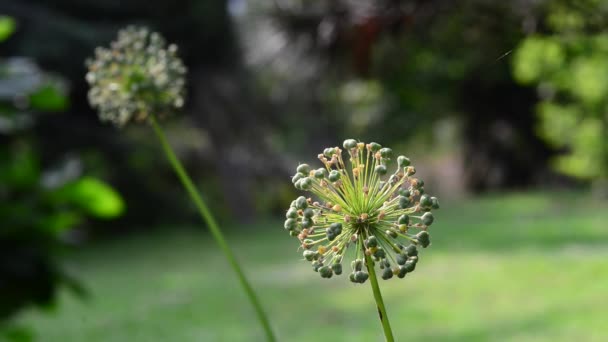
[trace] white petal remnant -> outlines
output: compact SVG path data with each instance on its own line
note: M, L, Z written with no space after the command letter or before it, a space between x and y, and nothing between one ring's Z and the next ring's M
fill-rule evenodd
M185 80L186 68L177 54L177 47L172 44L167 47L165 40L157 33L149 32L149 29L131 26L119 31L117 39L110 44L110 48L97 47L94 58L87 60L88 71L85 78L90 86L88 97L90 104L99 111L101 121L109 121L120 127L132 121L145 121L149 115L165 116L183 106L185 93Z
M342 273L342 262L350 246L355 259L351 263L352 271L349 278L353 283L364 283L370 276L364 266L366 256L372 258L381 270L381 277L386 280L395 277L402 278L414 270L419 259L418 247L427 248L430 243L429 227L435 220L430 210L439 208L438 199L424 193L424 181L413 177L415 170L406 156L396 158L398 164L394 173L388 175L388 167L392 158L392 150L375 143L366 144L349 138L343 145L350 158L349 166L344 162L341 147L326 148L318 157L324 167L316 170L305 164L299 165L292 180L296 189L311 192L316 198L300 197L293 201L287 212L284 228L300 240L304 258L312 263L314 269L325 279Z

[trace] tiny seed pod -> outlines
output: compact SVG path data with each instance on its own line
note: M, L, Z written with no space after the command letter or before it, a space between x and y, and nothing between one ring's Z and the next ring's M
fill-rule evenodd
M375 153L376 152L378 152L382 147L381 145L375 142L371 142L369 145L370 150Z
M408 273L414 271L416 267L416 263L418 262L412 260L408 260L403 267Z
M410 202L410 199L404 196L400 196L399 199L399 206L401 209L405 209L409 206Z
M410 221L409 218L409 216L404 214L399 217L397 223L400 225L408 225Z
M432 209L438 209L440 208L438 200L436 197L431 197L431 203L432 203L431 205Z
M410 164L410 159L404 156L399 156L398 159L397 158L399 168L403 168L409 166Z
M327 170L323 168L318 168L320 169L315 170L314 175L314 177L318 179L322 179L328 176L328 172Z
M303 212L303 216L309 218L313 217L314 215L314 210L311 208L306 208Z
M360 271L362 268L363 263L361 259L354 259L356 260L352 261L351 266L354 271Z
M323 266L319 268L318 271L323 278L331 278L333 274L332 268L328 266Z
M397 275L399 279L400 278L404 278L405 276L408 272L405 266L399 266Z
M301 196L296 199L295 207L298 209L306 209L308 205L307 206L307 201L305 197L303 196Z
M354 283L356 283L357 282L355 277L355 273L353 272L354 273L350 273L349 276L349 280Z
M327 157L332 157L336 152L335 153L335 148L325 148L323 152L323 154Z
M337 170L333 170L329 173L328 180L331 182L335 182L339 180L340 178L340 174Z
M312 219L309 217L304 217L302 220L301 224L303 228L308 228L312 227L314 223Z
M400 265L404 265L407 261L407 256L403 254L397 254L396 257L396 262Z
M411 257L416 256L418 255L418 251L415 245L408 245L408 246L404 248L404 252L407 256Z
M303 252L303 257L308 261L313 261L314 257L316 253L316 252L308 250L307 250Z
M348 139L343 142L343 147L346 149L352 149L357 147L357 141L353 139Z
M298 182L301 190L310 190L312 187L312 182L311 178L307 177L301 178Z
M333 230L330 229L332 228L327 228L326 230L326 234L327 238L329 241L333 241L336 237L336 235Z
M286 216L286 218L289 218L294 219L298 217L298 214L296 209L295 208L291 208L287 211Z
M375 168L375 172L380 175L385 175L387 172L387 167L384 165L377 165Z
M336 263L331 266L331 267L333 271L336 275L341 275L342 273L342 264L338 263Z
M392 238L397 238L398 236L397 232L396 232L392 229L387 229L385 232L386 234Z
M382 279L387 280L392 278L393 276L393 271L389 268L385 268L382 274Z
M366 272L362 271L356 271L355 274L355 280L359 283L365 283L369 276Z
M430 236L428 232L426 231L420 231L416 236L416 238L422 247L425 248L429 246L430 242Z
M323 263L320 261L316 260L312 262L312 266L314 271L317 272L318 272L318 271L322 266L323 268Z
M388 148L383 148L379 151L382 158L389 159L392 157L392 149Z
M371 248L376 247L378 246L378 242L375 236L369 236L365 241L365 245L367 248Z
M401 188L398 192L401 196L409 198L411 195L411 193L409 189L405 189Z
M294 184L299 180L304 177L306 176L302 175L304 174L298 173L292 177L292 183Z
M379 247L374 253L374 257L379 258L377 259L382 259L386 257L386 253L383 248L381 248Z
M430 207L432 206L432 202L431 197L425 194L420 197L420 206L424 208L425 207Z
M289 218L285 221L284 226L285 229L290 231L296 228L297 224L297 222L296 220L292 218Z
M331 224L329 228L330 229L337 235L340 235L342 231L342 224L338 222Z
M421 221L424 225L429 226L433 223L434 219L434 217L432 213L431 212L427 212L421 216Z
M307 164L300 164L297 168L297 172L300 173L301 173L304 175L309 175L311 169L309 165Z

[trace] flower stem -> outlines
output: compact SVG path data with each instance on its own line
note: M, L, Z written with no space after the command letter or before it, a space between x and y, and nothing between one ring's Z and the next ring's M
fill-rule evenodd
M151 115L150 120L153 128L172 167L193 201L201 216L208 226L210 231L233 269L252 304L267 336L267 341L277 341L271 329L269 321L253 289L247 280L235 256L229 247L222 233L211 212L201 197L189 176L168 142L164 133L155 116Z
M366 265L369 274L369 278L372 288L374 296L377 306L378 313L383 329L386 342L393 342L394 339L391 327L389 322L384 303L379 286L375 270L373 261L369 255L365 254Z

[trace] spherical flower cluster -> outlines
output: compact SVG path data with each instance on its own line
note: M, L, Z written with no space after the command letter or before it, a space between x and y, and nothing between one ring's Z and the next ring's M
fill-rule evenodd
M86 61L88 69L86 79L90 87L88 98L91 105L98 110L102 121L109 121L120 127L131 121L144 121L150 115L164 116L183 106L186 68L177 56L177 46L172 44L168 46L163 38L157 33L151 33L145 28L139 28L131 26L119 31L117 40L112 42L109 49L100 47L95 50L95 58Z
M299 197L293 201L286 214L285 229L298 238L303 249L303 256L324 279L343 273L343 262L347 253L352 256L350 280L355 283L363 283L369 278L366 257L381 269L381 277L386 280L395 277L402 278L414 270L419 259L418 247L426 248L431 243L428 228L435 220L430 210L439 208L438 199L425 193L423 180L414 177L415 170L406 156L396 157L396 169L390 176L387 169L393 158L392 150L374 142L367 144L348 138L343 145L350 158L348 167L343 159L342 151L339 147L327 148L318 157L324 166L315 170L306 164L299 165L292 181L297 189L311 192L315 198Z

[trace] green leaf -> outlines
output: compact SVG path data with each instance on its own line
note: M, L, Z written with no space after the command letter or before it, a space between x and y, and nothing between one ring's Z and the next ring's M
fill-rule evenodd
M16 28L16 23L14 19L10 17L6 16L0 16L0 42L1 42L9 38L14 32Z
M58 200L71 204L79 208L89 215L99 218L107 219L119 216L125 211L125 205L123 199L111 186L95 178L89 177L84 177L76 181L68 184L57 190L56 194Z
M29 100L30 106L34 109L53 112L58 111L63 111L67 109L69 105L69 99L55 86L49 84L40 88L29 96Z

